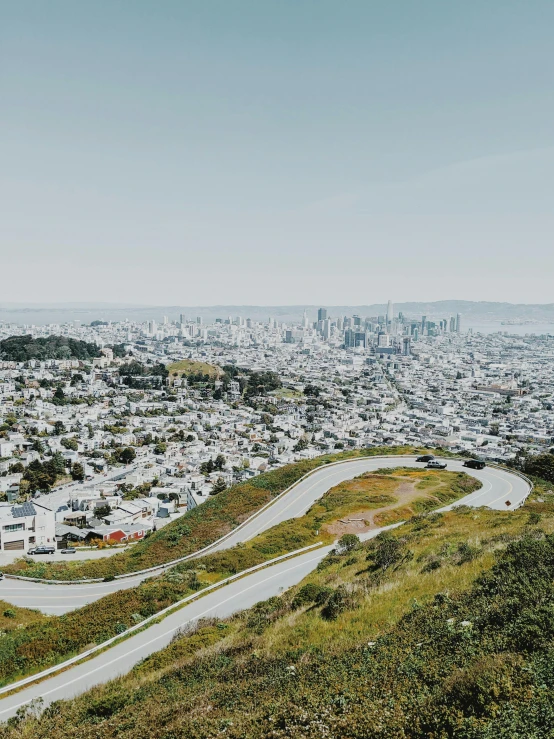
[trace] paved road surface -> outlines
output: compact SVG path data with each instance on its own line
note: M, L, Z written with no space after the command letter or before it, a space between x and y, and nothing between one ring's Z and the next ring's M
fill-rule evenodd
M54 700L71 698L97 685L126 673L141 659L167 646L178 629L201 617L226 617L237 611L250 607L261 600L277 595L301 580L314 568L331 547L326 547L249 575L205 596L167 617L163 621L132 637L92 659L10 696L0 700L0 721L4 721L15 714L18 707L38 697L43 698L45 706Z
M211 552L229 548L240 542L247 541L268 528L294 517L302 516L329 488L363 473L381 468L402 466L421 468L425 465L415 462L415 457L405 457L401 460L388 457L372 457L350 461L333 467L323 467L299 483L286 494L263 512L220 544L213 546ZM132 587L150 575L138 575L133 577L110 582L85 585L47 585L4 578L0 583L0 599L7 600L15 605L39 609L45 613L58 615L73 610L115 591ZM454 505L486 506L502 510L512 510L523 502L529 491L529 485L524 480L506 471L490 467L480 470L465 469L460 461L448 460L448 469L452 471L464 471L480 480L483 484L481 489L459 500ZM506 506L508 500L512 505Z

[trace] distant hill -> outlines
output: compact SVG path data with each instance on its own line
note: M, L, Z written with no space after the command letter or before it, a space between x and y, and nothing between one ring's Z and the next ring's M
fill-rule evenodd
M121 321L127 319L140 322L148 320L162 321L164 316L177 321L182 313L189 319L200 318L206 322L211 322L216 318L241 317L261 321L272 317L280 321L288 322L300 320L305 310L310 320L316 320L318 305L294 305L270 306L248 305L184 306L147 306L143 305L75 303L67 304L25 304L5 303L0 305L0 322L43 325L48 323L57 324L74 321L89 324L94 321ZM554 304L518 304L503 302L446 300L431 302L394 302L395 312L401 311L411 317L443 318L460 313L467 319L478 321L498 321L508 319L534 320L547 322L554 321ZM377 316L386 312L386 303L358 305L336 305L322 303L332 317L356 314L363 316Z
M89 360L100 356L100 349L94 344L60 336L51 336L44 338L34 338L30 335L21 335L19 336L12 336L0 342L0 360L7 361L23 362L31 360L68 359Z

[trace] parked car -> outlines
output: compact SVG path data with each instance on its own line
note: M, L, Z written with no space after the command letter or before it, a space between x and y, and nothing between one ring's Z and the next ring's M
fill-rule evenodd
M427 469L444 469L447 467L447 463L436 460L430 460L426 466Z
M478 470L485 468L486 465L484 461L472 459L467 459L469 460L464 461L463 466L466 467L473 469L480 469Z
M435 459L434 455L421 455L416 458L416 462L429 462Z
M72 547L67 547L62 549L59 551L63 554L73 554L76 552L76 548Z
M0 580L3 580L4 579L4 575L1 571L0 573Z
M55 554L55 547L46 545L44 546L39 546L29 549L27 553L28 555L49 554Z

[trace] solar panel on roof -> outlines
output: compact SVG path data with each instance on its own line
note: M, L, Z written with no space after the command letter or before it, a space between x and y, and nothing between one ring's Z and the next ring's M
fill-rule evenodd
M32 516L36 515L36 510L31 502L26 502L19 506L12 506L12 514L14 518Z

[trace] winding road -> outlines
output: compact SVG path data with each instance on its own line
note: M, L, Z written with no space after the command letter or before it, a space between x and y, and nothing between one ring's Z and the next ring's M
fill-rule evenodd
M40 696L46 704L59 699L72 697L129 671L138 661L169 644L176 631L201 617L216 617L223 618L282 592L302 580L328 552L331 547L323 547L255 572L222 587L183 607L156 624L85 662L0 700L0 720L5 720L14 714L17 708ZM278 523L301 516L330 488L363 473L391 467L424 467L412 457L393 457L389 456L357 459L320 468L294 485L271 504L246 522L224 540L215 544L209 551L218 551L248 540ZM62 585L49 585L11 579L0 582L0 597L16 605L39 609L45 613L60 614L73 610L117 590L134 587L151 573L105 583ZM525 480L506 470L494 467L474 470L463 467L461 461L447 459L448 470L466 472L481 481L483 487L441 510L464 504L475 507L484 506L499 510L514 510L522 504L530 492L530 486ZM380 530L374 530L359 537L365 539L376 535Z

